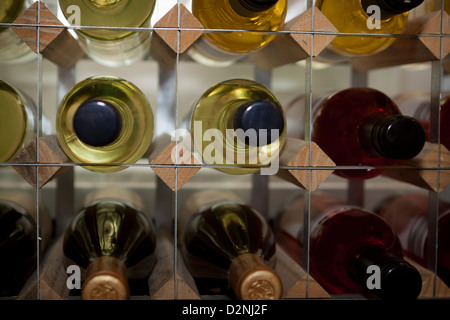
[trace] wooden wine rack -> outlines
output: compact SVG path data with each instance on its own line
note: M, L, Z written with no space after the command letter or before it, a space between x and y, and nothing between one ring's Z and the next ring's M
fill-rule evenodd
M78 165L73 164L62 151L55 136L41 136L22 150L9 164L38 193L52 181L56 181L57 195L64 195L57 204L56 233L53 243L39 262L40 273L31 277L17 299L66 300L71 294L66 286L67 276L61 236L68 214L63 217L58 216L63 209L70 209L75 202L73 171ZM420 62L432 63L434 73L431 91L435 101L442 88L442 71L450 74L450 18L446 12L437 10L431 14L409 21L403 35L388 49L378 54L349 60L347 64L353 69L353 85L367 85L368 72L388 67L393 67ZM250 63L255 67L257 80L270 87L271 72L279 67L287 66L305 60L308 67L339 33L327 18L316 8L310 8L287 22L283 30L278 33L276 39L263 49L249 55L243 63ZM32 50L55 64L60 74L69 78L69 82L60 84L67 91L69 85L74 82L74 69L79 62L87 58L78 43L54 14L47 7L44 1L37 1L13 22L12 28ZM185 56L190 47L205 33L205 28L179 0L153 27L150 55L165 77L177 73L177 64L190 58ZM148 281L149 293L148 299L156 300L179 299L202 299L192 277L184 264L170 229L172 221L159 231L156 253L157 263ZM279 158L280 166L277 177L304 192L308 196L323 185L336 168L335 163L313 142L288 138ZM205 166L196 160L188 148L172 140L168 134L164 133L155 137L146 155L147 166L158 176L157 195L170 195L189 188L189 182ZM431 202L437 199L450 183L450 151L436 142L427 142L421 153L414 159L401 162L388 169L384 176L395 181L408 184L429 191ZM284 288L283 299L332 298L323 288L278 246L276 270L282 278ZM431 271L437 268L431 263L427 268L417 265L424 282L421 298L450 297L450 289ZM262 198L270 193L270 179L262 177L258 172L253 175L251 204L267 214L268 200ZM363 205L364 182L348 181L348 198L352 204ZM437 220L437 208L431 204L429 214L431 219ZM178 164L172 160L173 149L178 147ZM437 230L431 226L429 234L436 234ZM306 86L306 93L313 89L310 84ZM163 204L166 209L174 210L172 206ZM170 200L158 198L162 202Z

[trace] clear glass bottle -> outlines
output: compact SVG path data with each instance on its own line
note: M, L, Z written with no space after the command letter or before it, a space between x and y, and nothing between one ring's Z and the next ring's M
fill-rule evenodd
M156 0L59 0L59 6L66 19L73 25L76 25L88 27L93 26L94 28L75 29L81 44L89 57L100 64L112 67L116 67L128 65L143 59L148 55L151 35L150 30L134 31L129 28L149 28L151 17L153 13ZM108 28L97 28L102 26ZM78 16L74 12L80 13ZM76 21L79 17L81 21Z
M13 31L11 27L3 26L0 29L0 64L22 64L30 62L37 58L37 54L33 52L31 48ZM16 18L24 11L33 4L34 0L4 0L0 2L0 23L13 23Z
M256 51L265 46L277 36L270 32L281 30L284 25L287 9L287 0L192 0L192 13L203 25L207 29L221 29L217 31L204 33L200 40L189 49L188 54L194 60L204 65L218 67L223 67L228 66L245 57L248 53Z
M386 199L380 204L376 210L378 214L388 221L396 233L397 233L405 255L425 267L427 266L427 260L429 256L428 235L428 222L429 206L428 195L421 193L407 193L405 194L395 195ZM450 287L450 243L449 239L450 231L450 203L440 200L439 203L437 241L437 275Z
M82 207L73 218L64 235L63 249L64 255L86 271L86 277L83 282L81 290L81 299L86 300L128 300L131 294L129 282L134 279L146 280L151 272L156 261L154 255L156 244L155 228L151 217L138 194L131 190L118 188L106 188L93 191L87 196Z
M218 170L232 174L244 174L257 171L264 166L268 166L281 150L285 140L285 118L283 110L279 102L272 92L257 82L245 79L231 79L217 84L207 90L195 104L190 121L190 129L195 149L201 156L206 164L217 166ZM231 166L234 168L228 168L224 166Z
M125 169L125 164L132 164L141 158L148 149L152 141L154 125L153 113L150 105L144 93L132 83L120 78L109 76L96 76L85 79L74 86L63 98L58 109L56 123L56 129L59 142L62 149L69 158L76 163L86 164L82 167L92 171L105 172L113 172Z
M395 41L396 37L384 36L377 36L377 34L398 34L402 33L408 18L408 11L422 4L423 0L402 1L394 0L317 0L316 5L319 10L324 14L340 33L361 33L361 35L340 35L335 38L327 48L337 55L344 56L353 56L374 54L386 49ZM379 10L378 17L374 14ZM375 20L372 19L380 17Z
M0 265L0 296L5 297L18 295L26 282L36 269L38 254L38 227L36 197L33 193L23 190L2 190L0 193L0 253L2 261ZM39 218L40 256L42 256L51 239L53 230L51 218L44 206L40 202Z
M224 293L233 295L240 300L265 300L280 299L282 292L282 282L274 270L276 249L274 236L272 230L266 221L257 211L246 205L235 194L221 190L206 190L194 193L185 203L179 217L178 230L180 236L181 248L185 263L193 276L201 293Z
M13 159L18 152L35 138L37 134L37 124L38 118L36 106L30 97L4 81L0 80L0 101L2 101L2 106L0 109L0 162L6 163ZM52 130L52 126L49 120L43 115L40 129L42 134L50 134Z
M331 195L318 193L312 194L309 202L310 210L310 223L309 270L312 277L326 290L331 294L360 294L370 298L380 297L387 300L406 300L415 299L419 296L422 286L422 279L417 269L403 259L402 250L397 236L391 226L382 218L376 214L358 207L349 206L339 199ZM304 236L303 224L305 203L303 197L292 202L280 215L276 233L277 242L302 266L304 262L304 250L303 246ZM368 287L368 281L373 272L369 272L373 266L379 267L380 287Z
M383 173L387 168L380 168L394 165L397 160L414 158L422 149L425 142L425 133L423 127L416 119L401 114L395 103L386 95L378 90L365 87L352 87L319 97L313 97L311 139L339 166L369 166L374 168L366 169L335 169L335 174L348 179L367 179L375 177ZM301 127L306 119L294 117L300 114L293 112L298 109L304 109L304 99L299 98L289 105L287 116L294 126L294 119ZM288 130L296 134L292 128Z

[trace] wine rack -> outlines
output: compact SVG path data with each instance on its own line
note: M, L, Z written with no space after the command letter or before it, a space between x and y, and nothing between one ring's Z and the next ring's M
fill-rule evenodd
M13 29L40 57L27 65L6 65L0 72L2 79L24 87L35 99L40 113L55 118L56 108L63 95L83 76L98 74L123 74L136 80L148 96L155 114L155 132L152 144L144 158L119 173L109 174L93 173L70 161L61 150L55 135L41 136L25 148L9 163L1 164L0 189L29 189L36 193L36 207L47 205L52 209L55 230L51 246L43 251L37 262L39 267L18 296L8 298L53 300L78 299L66 286L67 276L62 249L62 234L83 196L89 189L116 184L138 190L152 210L158 230L157 263L148 281L148 294L132 296L132 299L211 299L206 295L201 295L177 248L177 214L184 200L194 191L203 188L227 188L239 193L269 220L273 221L290 198L302 194L307 200L313 192L332 192L346 199L350 204L371 208L384 198L399 190L429 194L428 230L429 254L427 267L417 265L423 280L422 298L450 298L450 290L436 275L436 258L438 203L440 199L450 201L450 151L439 143L438 127L447 124L439 123L439 95L449 89L448 67L450 56L450 18L437 0L433 13L410 20L403 35L386 35L398 38L390 48L380 53L333 64L320 62L320 54L339 33L323 14L308 1L293 1L288 10L289 20L268 46L248 56L235 67L220 69L198 65L187 56L188 49L206 32L223 32L206 30L190 11L190 0L158 0L151 27L138 32L152 32L150 57L129 67L111 68L98 65L86 56L73 35L73 28L63 23L55 0L42 0L36 2L10 25ZM258 172L242 176L224 174L197 161L187 146L172 140L170 134L179 127L194 101L208 85L227 77L242 77L253 78L274 91L285 104L299 94L306 94L309 110L311 92L354 86L373 86L389 91L390 77L402 79L411 75L423 76L427 72L427 78L392 89L392 94L407 90L423 90L431 92L431 139L418 156L389 168L382 176L366 181L349 181L333 176L336 165L306 134L305 140L288 138L279 159L279 170L275 176L265 176ZM283 299L340 299L326 292L308 272L308 258L303 269L278 246L276 272L281 275L284 288ZM177 147L177 161L173 161L172 152ZM304 126L308 131L311 125L308 117ZM305 232L310 232L306 223Z

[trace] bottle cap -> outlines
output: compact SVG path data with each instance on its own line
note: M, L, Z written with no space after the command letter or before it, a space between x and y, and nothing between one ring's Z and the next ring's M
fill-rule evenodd
M384 20L396 15L409 11L419 6L425 0L361 0L362 7L367 13L367 8L372 5L378 6L381 10L381 19Z
M382 156L394 159L410 159L418 155L422 149L425 143L425 132L421 124L414 118L401 115L392 115L387 117L386 117L376 123L372 132L372 138L373 144L377 152Z
M85 143L92 146L105 146L115 141L121 132L122 126L122 122L120 113L114 105L106 100L88 100L81 104L76 111L73 120L73 127L78 138Z
M283 290L281 280L275 271L267 265L263 258L255 254L243 254L234 259L230 266L228 273L228 280L238 300L277 300L281 299Z
M275 5L278 1L279 0L239 0L239 3L248 10L257 12L260 11L264 11L269 9Z
M128 300L130 295L127 277L126 274L126 267L123 262L116 258L108 256L102 256L93 260L86 270L86 279L83 284L82 289L81 296L83 300Z
M241 129L247 134L246 137L249 137L248 141L244 141L247 145L254 146L263 146L272 143L278 139L285 127L285 121L283 112L281 108L272 102L267 100L254 100L243 104L238 109L235 114L233 122L234 130ZM278 134L272 136L272 130L278 130ZM246 130L254 130L254 135ZM245 136L241 140L245 140ZM252 137L256 137L253 140Z

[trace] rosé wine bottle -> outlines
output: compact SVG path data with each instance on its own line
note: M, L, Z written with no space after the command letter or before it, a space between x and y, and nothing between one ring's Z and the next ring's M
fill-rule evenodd
M378 215L360 208L347 205L331 195L321 194L312 194L310 201L310 243L309 272L320 285L331 294L360 294L369 298L396 299L416 299L420 293L422 285L422 280L420 275L414 267L403 259L400 243L391 226L382 218ZM293 202L280 217L276 230L277 241L299 264L303 264L303 223L304 197ZM379 286L371 286L371 275L369 267L379 267Z

